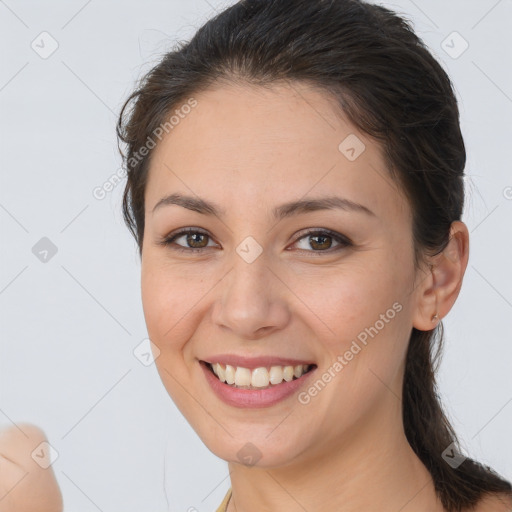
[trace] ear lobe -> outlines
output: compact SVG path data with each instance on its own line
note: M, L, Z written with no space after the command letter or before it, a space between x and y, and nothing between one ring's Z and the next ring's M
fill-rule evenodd
M451 309L459 294L469 257L469 233L466 225L461 221L453 221L450 230L450 239L445 249L439 254L430 258L430 275L422 280L418 288L417 303L412 325L417 329L426 331L433 329L441 319L445 317ZM439 320L433 318L437 313Z

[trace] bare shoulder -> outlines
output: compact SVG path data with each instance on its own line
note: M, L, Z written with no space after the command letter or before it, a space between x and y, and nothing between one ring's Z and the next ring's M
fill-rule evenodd
M0 443L6 446L9 444L14 443L17 445L29 444L35 440L43 440L47 438L43 430L39 427L30 423L17 423L19 424L5 427L0 429Z
M0 430L0 455L18 465L25 467L30 460L30 451L34 449L38 444L46 440L45 433L38 427L32 424L26 423L5 427Z
M466 512L512 512L512 496L503 494L493 494L486 496L478 503L476 507Z
M49 455L45 451L45 445L41 445L47 438L45 432L37 426L29 423L21 423L0 429L0 497L0 512L30 511L37 512L62 512L63 506L63 499L51 465L47 464Z

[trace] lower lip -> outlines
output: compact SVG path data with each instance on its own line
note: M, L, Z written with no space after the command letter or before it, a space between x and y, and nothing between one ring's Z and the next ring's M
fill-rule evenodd
M311 374L314 373L315 369L311 370L299 378L288 382L284 381L280 384L272 386L268 388L259 390L255 389L245 389L233 387L220 381L209 368L205 362L199 362L207 380L215 394L224 402L231 406L243 408L259 408L271 406L287 398L307 383Z

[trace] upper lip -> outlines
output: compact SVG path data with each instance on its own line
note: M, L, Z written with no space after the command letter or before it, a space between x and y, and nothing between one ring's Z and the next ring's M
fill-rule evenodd
M241 367L249 369L252 369L260 367L283 366L314 365L314 364L311 360L302 360L276 356L267 356L251 357L233 354L219 354L203 359L204 362L213 364L217 363L224 364L228 364L235 367Z

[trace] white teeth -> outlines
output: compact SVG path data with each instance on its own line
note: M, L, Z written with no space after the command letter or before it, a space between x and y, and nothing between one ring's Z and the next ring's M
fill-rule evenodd
M218 363L217 362L214 366L214 370L215 372L218 376L220 380L224 382L226 380L225 369Z
M247 386L251 385L251 371L246 368L238 367L236 368L235 377L235 384L238 386Z
M285 366L283 372L283 376L285 381L287 381L287 382L292 380L294 375L294 370L293 366Z
M257 368L252 371L251 386L260 388L269 386L269 373L266 368L260 367L262 368Z
M242 367L234 367L230 365L223 366L219 362L211 365L213 371L221 381L237 387L251 388L266 388L272 385L280 384L284 381L289 382L296 378L301 377L311 366L304 364L293 366L272 366L269 368L263 367L259 367L252 370Z
M282 382L283 378L283 368L280 366L273 366L270 368L269 377L270 383L276 385L274 384L279 384Z
M231 385L235 383L235 368L229 365L226 365L225 371L225 375L226 383Z

